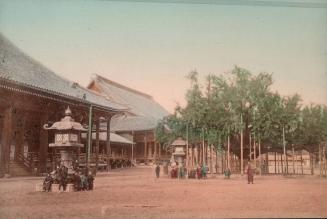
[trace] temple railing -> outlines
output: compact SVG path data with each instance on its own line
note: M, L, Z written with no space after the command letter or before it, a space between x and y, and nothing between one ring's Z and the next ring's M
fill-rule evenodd
M28 152L24 154L20 153L18 153L17 156L18 160L21 161L22 164L32 171L37 167L38 163L38 153L36 152Z
M109 158L110 159L116 160L117 159L131 159L131 157L127 155L110 155ZM98 157L98 162L101 163L106 163L107 161L107 155L105 154L99 154ZM86 155L85 153L81 153L79 156L79 162L83 163L84 162L86 161ZM96 161L96 154L92 153L91 155L90 153L90 163L95 163Z

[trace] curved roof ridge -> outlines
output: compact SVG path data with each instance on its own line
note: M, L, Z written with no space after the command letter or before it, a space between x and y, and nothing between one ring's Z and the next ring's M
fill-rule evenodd
M100 80L104 81L104 82L112 85L121 89L122 89L135 93L139 95L141 95L149 99L153 100L153 97L150 95L145 93L132 88L126 86L118 83L114 81L108 79L100 75L96 74L95 73L95 78L96 80Z

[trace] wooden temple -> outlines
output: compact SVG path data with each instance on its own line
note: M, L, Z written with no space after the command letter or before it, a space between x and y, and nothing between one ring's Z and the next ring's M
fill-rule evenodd
M57 163L58 153L47 146L54 140L54 134L43 129L44 124L51 124L63 117L65 109L69 106L72 111L74 119L86 127L90 127L92 132L91 149L92 154L88 164L97 168L109 169L111 167L126 165L131 162L133 141L127 139L111 132L110 125L111 118L126 113L127 107L116 103L96 92L82 87L76 83L67 80L59 76L21 51L0 33L0 177L6 175L20 175L41 174L51 171ZM80 150L79 162L81 166L86 165L86 155L88 143L87 138L83 142L85 147ZM102 132L101 128L105 133L105 139Z
M170 152L156 141L155 130L159 120L170 114L149 95L117 83L99 75L94 75L88 87L91 90L106 96L110 100L125 106L129 109L129 114L114 116L111 121L111 130L135 143L132 152L133 160L138 163L149 163L157 161L169 161L171 154ZM105 129L103 122L101 127Z

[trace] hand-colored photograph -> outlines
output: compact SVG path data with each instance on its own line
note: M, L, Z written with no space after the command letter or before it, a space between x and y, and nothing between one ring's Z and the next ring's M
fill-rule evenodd
M203 219L226 218L327 218L327 0L69 0L0 0L0 219L80 219Z

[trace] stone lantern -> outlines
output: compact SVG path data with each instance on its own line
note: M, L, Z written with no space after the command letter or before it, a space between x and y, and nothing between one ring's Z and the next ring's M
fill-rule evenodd
M65 117L60 120L61 121L56 122L50 127L46 124L44 125L44 129L49 130L55 130L55 142L49 144L49 147L58 149L60 151L61 159L60 164L68 168L68 173L69 175L74 172L73 167L73 153L77 151L77 149L85 146L79 142L81 142L81 131L88 131L79 123L74 121L74 120L71 116L72 113L69 107L65 110Z
M171 160L173 161L177 161L179 164L183 164L186 156L185 149L186 145L186 141L181 138L178 138L170 145L174 147L174 153L173 151L172 156Z

